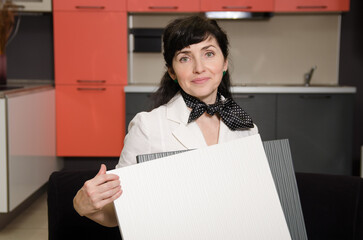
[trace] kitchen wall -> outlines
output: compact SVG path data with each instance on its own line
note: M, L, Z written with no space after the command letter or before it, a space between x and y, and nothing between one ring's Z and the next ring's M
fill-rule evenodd
M229 35L231 45L230 68L234 85L252 85L303 84L303 75L313 66L317 65L317 69L313 76L312 83L333 85L338 83L338 77L340 25L340 14L276 14L272 18L265 20L220 20L219 22ZM36 15L21 15L18 33L9 44L7 48L8 64L8 79L31 79L54 80L54 69L52 15L48 14ZM129 55L130 59L129 83L136 84L158 84L164 69L164 63L161 53L134 53ZM176 17L184 15L164 15L139 14L129 17L129 24L133 27L162 28L170 21Z
M221 26L229 36L231 48L230 65L229 69L232 75L233 85L276 85L283 84L296 85L304 83L304 73L308 72L312 66L316 65L317 69L312 77L312 84L334 85L338 83L338 69L340 29L340 14L278 14L267 20L218 20ZM161 53L130 53L130 67L129 82L133 84L157 84L164 70L164 63ZM162 28L171 20L178 16L172 15L138 15L130 16L129 21L130 26L137 28Z

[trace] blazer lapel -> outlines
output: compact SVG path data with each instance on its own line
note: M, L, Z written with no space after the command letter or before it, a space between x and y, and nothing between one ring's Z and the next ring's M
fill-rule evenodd
M167 119L175 123L176 127L172 128L172 133L175 138L187 149L194 149L203 147L207 146L202 133L198 126L195 122L187 123L190 112L185 103L180 93L178 93L167 105Z
M227 125L226 126L222 120L220 120L220 124L219 135L218 143L222 143L231 141L236 139L239 138L238 131L233 131L229 129Z

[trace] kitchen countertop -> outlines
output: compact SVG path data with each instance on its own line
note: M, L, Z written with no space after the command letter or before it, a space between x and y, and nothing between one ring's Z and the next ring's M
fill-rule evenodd
M325 85L312 85L307 87L303 86L293 85L287 85L283 86L273 85L270 86L266 85L261 85L257 86L231 86L231 93L287 93L285 94L294 93L349 93L353 94L356 93L356 87L347 86ZM0 98L4 98L6 96L16 96L24 94L28 94L29 92L38 91L54 88L54 81L50 80L8 80L7 86L21 86L21 88L12 89L8 90L0 90ZM124 87L125 93L148 93L155 92L159 86L153 85L129 85Z
M17 88L6 90L0 90L0 98L10 97L17 96L25 94L29 94L31 92L41 91L54 88L54 82L50 80L25 80L16 79L12 80L8 80L6 86L11 87L20 87L22 88ZM6 85L2 85L0 86L4 86Z
M305 86L291 85L285 86L281 85L279 86L275 85L271 86L265 85L259 86L231 86L231 93L287 93L285 94L294 93L307 93L305 94L314 93L352 93L350 94L356 93L356 87L347 86L325 85L311 85L307 87ZM124 88L126 93L146 93L155 92L159 86L151 85L129 85Z

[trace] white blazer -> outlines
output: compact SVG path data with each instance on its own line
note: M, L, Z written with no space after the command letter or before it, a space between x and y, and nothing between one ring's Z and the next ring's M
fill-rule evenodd
M144 112L138 113L130 123L128 129L128 133L125 138L124 145L119 161L116 168L131 165L136 163L136 156L142 154L154 153L199 148L207 146L203 134L195 121L187 123L189 117L190 111L187 107L180 93L178 93L166 104L154 109L150 112ZM259 133L255 124L254 128L243 130L232 131L220 120L219 138L218 143L226 142Z

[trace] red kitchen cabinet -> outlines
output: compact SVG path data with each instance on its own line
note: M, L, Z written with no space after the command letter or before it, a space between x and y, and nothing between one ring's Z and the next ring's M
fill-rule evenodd
M275 0L275 11L278 12L318 12L333 11L331 12L338 11L349 11L350 5L350 0Z
M120 155L125 134L125 97L123 89L127 82L127 23L126 2L118 0L53 0L54 41L55 80L56 88L56 110L57 156L106 156L116 157Z
M57 119L56 123L57 131L57 156L119 156L123 145L123 141L125 134L125 101L124 86L71 86L56 85L56 107Z
M126 7L126 4L124 0L53 0L53 11L59 11L80 10L86 11L89 10L94 10L115 11L125 11Z
M199 12L200 10L200 3L199 1L191 0L128 0L127 3L127 11L130 12Z
M236 11L257 12L269 12L274 11L274 0L216 0L212 1L208 0L201 0L201 11Z
M127 21L126 12L100 12L96 10L84 12L80 11L62 11L53 13L54 23L55 80L56 84L127 84Z

